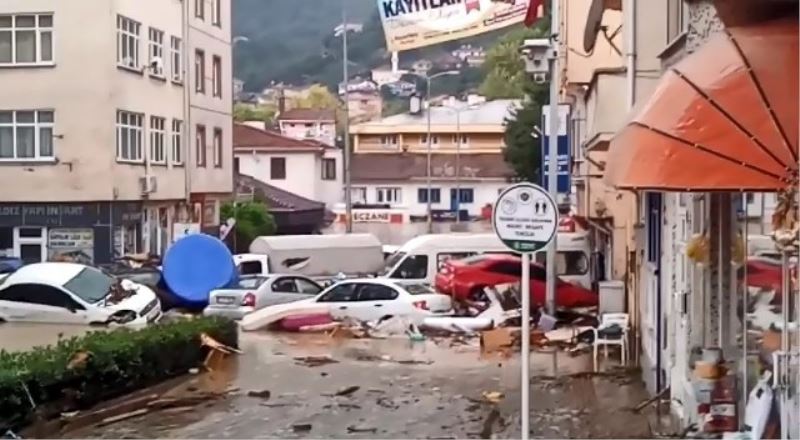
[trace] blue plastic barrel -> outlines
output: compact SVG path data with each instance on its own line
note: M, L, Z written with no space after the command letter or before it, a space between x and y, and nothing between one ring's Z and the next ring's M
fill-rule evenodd
M208 305L209 294L212 290L227 287L238 280L238 275L232 255L226 245L217 238L204 234L192 234L184 237L175 242L167 251L163 259L162 270L165 281L175 298L175 306L193 309L202 308Z

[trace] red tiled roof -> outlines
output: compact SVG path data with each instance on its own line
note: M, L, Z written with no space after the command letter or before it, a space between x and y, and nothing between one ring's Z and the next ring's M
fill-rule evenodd
M415 178L425 178L427 174L427 160L425 154L361 154L353 154L352 161L352 179L364 181L409 180ZM505 161L502 154L462 154L459 159L460 177L462 180L492 178L509 178L514 176L514 172ZM456 160L454 154L432 154L431 161L432 179L454 179L456 174L455 169Z
M286 110L278 116L278 119L286 121L290 120L295 121L335 121L335 111L330 109L295 108L295 109Z
M275 131L271 130L261 129L243 124L234 124L233 137L233 144L234 150L244 150L263 149L274 150L307 151L321 151L325 148L331 147L317 141L305 140L300 140L285 136Z

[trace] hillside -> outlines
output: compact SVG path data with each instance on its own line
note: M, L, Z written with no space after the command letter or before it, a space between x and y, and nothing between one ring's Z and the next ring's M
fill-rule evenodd
M235 76L245 81L245 89L258 92L271 81L284 82L294 84L305 84L317 82L332 86L342 80L341 39L333 37L333 30L341 21L342 0L233 0L234 36L245 36L249 41L240 41L235 48ZM348 22L363 23L363 33L351 34L349 52L351 76L389 62L385 49L385 41L375 1L371 0L346 0L348 9ZM452 50L465 43L479 44L489 46L506 31L501 31L466 40L447 43L437 46L401 53L401 64L410 63L419 58L431 58ZM480 72L470 72L468 80L464 78L450 80L447 89L455 91L473 88L481 81Z

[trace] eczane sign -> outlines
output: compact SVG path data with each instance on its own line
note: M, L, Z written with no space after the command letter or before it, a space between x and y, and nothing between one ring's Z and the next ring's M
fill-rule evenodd
M495 232L502 242L513 251L520 253L528 253L535 252L547 246L555 237L559 222L557 205L545 189L537 185L529 183L520 183L508 188L499 195L493 210L493 225Z

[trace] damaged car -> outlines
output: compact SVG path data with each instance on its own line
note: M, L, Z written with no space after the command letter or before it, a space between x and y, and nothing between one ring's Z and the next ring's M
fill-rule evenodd
M24 266L0 281L0 322L23 322L100 325L116 324L127 325L138 325L151 323L159 320L162 314L161 305L155 293L148 287L128 280L116 278L96 268L80 264L47 262Z

